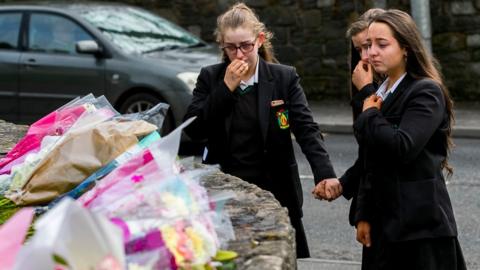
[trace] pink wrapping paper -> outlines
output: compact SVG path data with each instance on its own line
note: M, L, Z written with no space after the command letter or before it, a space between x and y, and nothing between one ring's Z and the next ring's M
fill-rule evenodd
M33 208L23 208L7 221L4 225L0 227L0 239L2 239L0 242L0 270L8 270L13 268L15 261L17 255L24 241L27 232L32 220L34 212Z

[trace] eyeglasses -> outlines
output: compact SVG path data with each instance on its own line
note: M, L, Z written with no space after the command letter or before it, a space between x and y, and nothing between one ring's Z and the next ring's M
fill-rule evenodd
M246 42L239 45L241 46L237 46L233 44L229 44L225 46L222 47L222 49L226 52L230 54L236 54L238 49L244 54L249 53L254 49L255 44L255 40L251 42Z

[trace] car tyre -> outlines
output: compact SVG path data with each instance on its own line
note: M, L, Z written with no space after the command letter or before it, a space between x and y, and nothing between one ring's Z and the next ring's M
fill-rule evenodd
M147 93L138 93L130 96L125 100L119 108L119 112L123 114L130 113L134 113L147 110L161 102L167 103L165 101L157 96ZM164 136L169 133L175 128L175 124L171 109L169 109L166 116L161 129L160 130L160 135Z

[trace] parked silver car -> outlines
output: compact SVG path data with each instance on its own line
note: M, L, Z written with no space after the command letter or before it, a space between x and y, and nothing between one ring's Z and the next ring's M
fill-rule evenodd
M103 95L122 113L146 110L161 101L171 104L171 113L165 124L171 128L179 124L191 99L192 90L201 67L217 62L219 58L217 50L178 26L143 9L122 4L82 3L83 4L27 5L0 5L0 118L18 123L30 123L72 99L90 93L96 96Z

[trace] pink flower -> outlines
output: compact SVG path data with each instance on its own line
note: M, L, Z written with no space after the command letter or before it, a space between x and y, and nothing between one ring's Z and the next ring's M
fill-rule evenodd
M131 179L134 183L138 183L144 180L144 179L143 175L133 175L131 178Z

